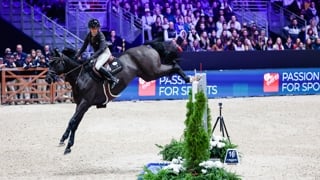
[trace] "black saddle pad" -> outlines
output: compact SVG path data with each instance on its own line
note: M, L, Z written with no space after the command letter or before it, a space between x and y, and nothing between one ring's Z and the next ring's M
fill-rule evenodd
M121 62L120 62L118 58L114 58L114 59L110 64L109 62L109 66L111 70L110 70L113 75L114 75L121 71L123 67Z

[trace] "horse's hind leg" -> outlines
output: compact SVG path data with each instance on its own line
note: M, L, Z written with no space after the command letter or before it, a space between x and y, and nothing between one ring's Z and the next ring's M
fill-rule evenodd
M178 74L183 78L186 83L190 83L190 78L191 77L187 76L178 63L175 63L173 66L173 72Z
M62 136L60 140L59 145L62 146L64 145L64 141L69 137L71 127L70 129L71 126L70 123L72 123L70 122L74 120L72 118L69 122L69 124L63 135Z

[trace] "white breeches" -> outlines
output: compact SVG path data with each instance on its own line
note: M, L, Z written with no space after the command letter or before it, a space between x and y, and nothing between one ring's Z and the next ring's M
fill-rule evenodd
M105 64L111 55L111 53L108 47L107 47L103 53L98 57L96 62L95 64L95 68L98 70Z

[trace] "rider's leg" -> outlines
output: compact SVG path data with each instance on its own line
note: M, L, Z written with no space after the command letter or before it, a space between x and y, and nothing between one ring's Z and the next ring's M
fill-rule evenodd
M106 68L102 66L101 68L100 66L99 72L101 73L106 77L111 80L111 83L110 86L112 90L118 83L119 81L119 79L112 75Z
M97 63L96 61L95 67L100 73L106 77L111 80L111 85L110 83L111 89L114 88L119 81L119 79L115 77L104 67L103 66L110 57L111 56L111 52L110 52L109 48L105 48L107 49L97 58Z

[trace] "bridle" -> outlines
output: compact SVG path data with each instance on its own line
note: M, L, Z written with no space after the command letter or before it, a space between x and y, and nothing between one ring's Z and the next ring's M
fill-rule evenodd
M84 64L87 64L86 63L82 64L81 64L73 68L67 72L65 73L63 73L57 76L64 79L66 77L71 73L76 70L80 68L83 68ZM65 55L63 54L61 54L60 57L54 57L56 58L49 63L49 64L56 63L62 63L64 69L65 67L65 63L63 59ZM48 72L54 74L58 74L54 71L49 69ZM81 74L80 72L79 75ZM57 61L59 62L56 62Z

